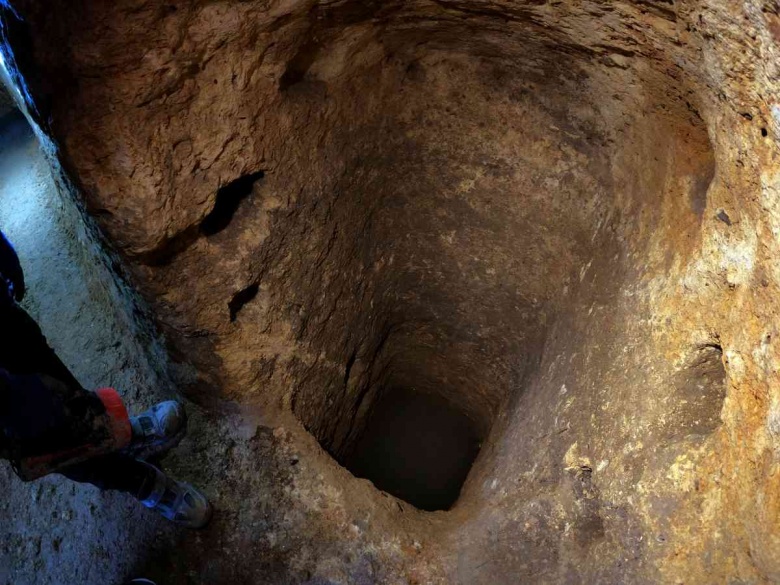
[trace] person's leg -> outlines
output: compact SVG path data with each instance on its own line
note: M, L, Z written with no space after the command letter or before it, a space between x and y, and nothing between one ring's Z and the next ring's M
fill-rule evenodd
M205 496L189 484L175 480L147 462L119 454L112 454L106 456L94 458L82 463L62 469L60 473L66 477L78 482L89 483L103 490L114 490L127 493L136 498L146 507L154 510L169 520L190 528L202 528L209 522L212 512L211 506Z
M188 484L170 478L149 463L136 459L128 453L153 452L172 447L180 440L186 429L186 416L180 404L171 401L157 405L131 421L117 393L109 388L93 393L85 390L49 346L35 321L17 306L0 314L0 402L0 429L5 440L0 441L0 451L9 453L19 475L28 480L57 471L75 481L91 483L101 489L116 490L131 494L148 507L179 524L193 528L204 527L211 515L211 508L205 496ZM128 452L105 454L128 446ZM137 443L133 449L132 438Z
M87 392L76 392L60 381L45 375L13 375L0 368L0 386L3 390L2 403L0 410L0 432L9 458L22 479L32 480L72 464L125 447L131 443L132 433L129 417L117 393L110 389L99 390L93 399L100 402L101 409L93 408L92 400L87 400Z
M92 439L91 443L100 444L106 438L99 435L101 429L117 426L117 417L123 415L124 408L118 395L109 389L93 392L85 390L48 344L36 322L21 308L13 306L0 310L0 367L16 375L44 375L56 380L57 384L45 384L55 390L52 394L51 399L61 406L61 415L77 428L71 434ZM137 458L145 458L171 449L181 440L186 432L186 414L181 404L174 401L165 401L130 419L130 427L120 424L121 429L111 429L126 435L122 440L133 440L127 453ZM12 410L26 417L28 410L21 411L17 408ZM45 397L39 392L35 400L41 403ZM29 409L29 416L41 417ZM30 402L22 396L18 396L19 401Z
M0 373L4 385L3 407L0 413L0 428L16 470L23 479L34 479L65 465L124 447L131 441L132 433L129 418L120 398L115 391L108 389L91 392L84 389L48 344L36 322L20 307L13 305L3 307L0 316Z
M148 497L154 485L156 474L155 468L149 464L125 455L114 453L93 458L84 462L66 467L59 471L60 474L74 481L91 484L102 490L113 490L127 493L138 499L142 500Z
M147 498L152 490L156 476L155 469L152 465L125 455L111 453L63 468L59 473L72 480L81 483L89 483L102 490L113 490L126 493L140 500Z

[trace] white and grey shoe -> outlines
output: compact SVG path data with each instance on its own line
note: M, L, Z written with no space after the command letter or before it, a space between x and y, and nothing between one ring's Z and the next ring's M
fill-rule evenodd
M144 499L140 500L143 505L158 512L164 517L181 526L195 529L205 527L211 519L212 513L212 508L207 498L198 490L189 484L175 480L156 468L147 463L156 473L154 484L149 495Z
M157 404L138 415L130 418L132 437L130 445L122 451L137 459L145 460L165 452L176 446L186 434L187 426L187 416L183 405L176 401L166 401Z

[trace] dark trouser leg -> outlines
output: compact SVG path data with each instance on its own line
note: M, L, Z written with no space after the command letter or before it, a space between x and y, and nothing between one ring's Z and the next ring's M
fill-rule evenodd
M102 418L106 418L105 409L98 398L84 390L74 392L72 388L60 381L45 375L14 375L0 369L0 384L3 388L3 403L0 414L0 429L12 448L15 460L71 450L86 444L98 444L110 438L108 427L100 424Z
M149 465L130 457L118 454L111 454L91 459L64 469L59 473L77 482L89 483L103 490L115 490L127 493L139 499L145 499L149 494L154 484L156 474L153 468Z
M1 382L4 389L0 411L0 427L6 440L5 446L23 478L28 479L59 469L65 464L98 454L115 445L115 420L107 411L103 401L95 394L84 389L48 345L38 325L21 309L15 306L3 309L0 319L2 330L0 337L0 367L11 373L0 372Z

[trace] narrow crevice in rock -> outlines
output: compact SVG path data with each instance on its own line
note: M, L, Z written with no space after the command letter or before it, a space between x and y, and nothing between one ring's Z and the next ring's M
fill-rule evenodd
M309 42L299 49L298 53L288 64L284 72L279 81L279 91L287 91L291 86L295 85L303 81L309 69L316 59L321 46L315 42Z
M168 265L173 261L175 257L187 250L199 237L200 231L197 226L190 226L166 241L152 251L139 255L139 261L146 265L156 267L160 267Z

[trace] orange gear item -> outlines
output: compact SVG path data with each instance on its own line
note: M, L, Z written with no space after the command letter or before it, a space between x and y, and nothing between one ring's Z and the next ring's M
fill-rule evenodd
M96 424L103 427L106 439L96 444L87 444L60 452L23 458L18 464L17 471L21 478L26 481L30 481L60 470L65 467L102 455L119 450L129 445L132 437L132 431L128 413L125 406L116 390L112 388L102 388L95 392L105 407L106 411L106 416L99 419Z

